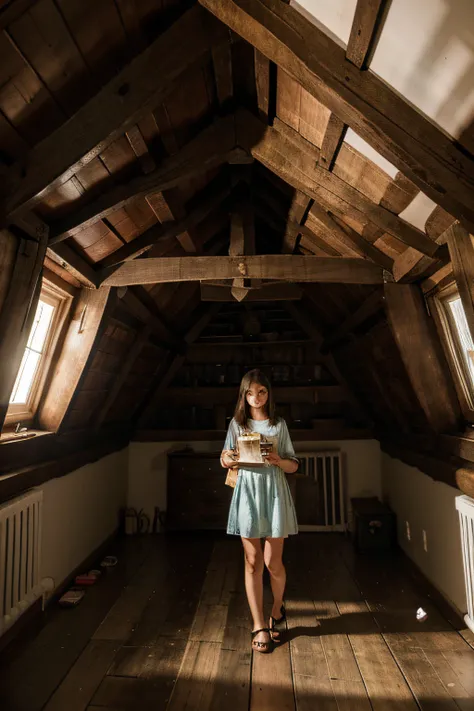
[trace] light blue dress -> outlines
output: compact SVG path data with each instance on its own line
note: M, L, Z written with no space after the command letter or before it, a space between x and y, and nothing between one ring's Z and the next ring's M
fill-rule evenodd
M283 537L299 533L295 508L287 480L284 471L275 465L240 469L230 505L227 528L227 533L248 538ZM280 457L297 459L285 421L281 417L275 426L270 425L269 420L248 420L248 428L252 431L258 432L274 442L274 451L277 451ZM243 432L233 418L230 423L223 449L232 449L237 443L237 437Z

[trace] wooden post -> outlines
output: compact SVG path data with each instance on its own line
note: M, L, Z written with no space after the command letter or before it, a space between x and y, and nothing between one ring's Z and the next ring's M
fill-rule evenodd
M458 430L460 418L460 410L451 379L449 369L441 349L441 345L429 318L420 288L415 285L389 283L385 285L385 298L388 319L413 389L422 407L433 430L438 433Z
M0 230L0 403L0 432L4 423L12 390L19 370L38 302L41 288L41 273L47 246L48 234L47 229L41 229L38 234L28 235L20 230L15 234L8 230Z

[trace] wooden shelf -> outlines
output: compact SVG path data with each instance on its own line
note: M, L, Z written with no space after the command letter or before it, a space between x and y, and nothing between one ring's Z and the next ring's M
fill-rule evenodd
M342 424L339 426L321 424L311 429L290 429L290 435L293 442L302 441L314 442L330 440L346 440L373 439L374 435L371 430L364 428L358 428L346 427ZM219 442L221 447L225 439L226 430L138 430L131 439L136 442L181 442L206 441Z
M174 386L163 391L162 399L171 404L186 405L206 404L210 406L235 402L238 394L238 386L200 386L196 387ZM330 403L343 401L345 396L345 389L339 385L299 385L289 386L273 386L274 399L278 403Z

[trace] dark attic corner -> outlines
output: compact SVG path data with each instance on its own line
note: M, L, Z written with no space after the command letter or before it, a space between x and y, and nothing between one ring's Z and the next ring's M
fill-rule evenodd
M466 711L474 708L474 106L474 7L470 0L175 0L0 0L0 708L4 711L223 710L232 698L236 710ZM252 442L256 448L233 475L230 463ZM237 410L241 379L254 368L262 373L247 381ZM66 591L80 604L61 609Z

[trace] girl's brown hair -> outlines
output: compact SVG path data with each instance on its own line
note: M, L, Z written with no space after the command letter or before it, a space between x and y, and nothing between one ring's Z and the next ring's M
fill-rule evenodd
M275 413L275 408L272 390L269 380L263 372L258 369L254 369L247 372L243 377L240 386L238 399L234 414L234 418L237 424L246 429L248 428L248 420L251 419L250 414L250 407L247 401L246 395L252 383L265 387L268 392L268 399L266 405L266 413L271 425L276 425L278 420Z

